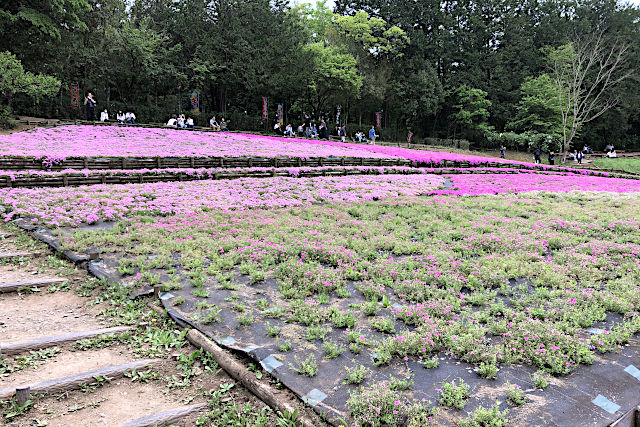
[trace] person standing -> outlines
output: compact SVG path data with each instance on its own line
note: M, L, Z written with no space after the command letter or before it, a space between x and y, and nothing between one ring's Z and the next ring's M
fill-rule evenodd
M501 145L500 150L500 158L504 159L505 157L506 151L506 147L503 145Z
M375 145L376 137L377 137L374 124L373 126L372 124L370 131L369 129L369 138L370 144L371 144Z
M550 151L548 156L548 160L550 165L554 165L555 163L555 155L553 151Z
M341 128L340 129L339 134L343 143L346 142L346 125L343 124Z
M536 164L540 164L541 162L541 152L540 148L535 148L534 153L533 151L534 157L534 161Z
M90 91L85 98L84 103L86 107L86 113L88 122L89 121L94 121L95 119L95 111L96 105L97 103L93 97L93 95Z
M578 164L582 164L582 160L584 157L584 153L582 151L578 151L576 155L576 159L578 163Z

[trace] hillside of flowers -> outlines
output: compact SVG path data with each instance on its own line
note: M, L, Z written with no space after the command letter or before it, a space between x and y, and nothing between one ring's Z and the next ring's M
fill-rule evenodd
M219 133L153 128L121 128L114 126L80 126L71 125L51 128L36 128L29 131L0 135L0 156L22 156L43 159L48 165L68 158L87 157L233 157L255 156L271 158L276 157L344 157L390 159L408 159L419 165L439 165L445 162L464 162L472 166L490 166L499 163L512 165L513 167L548 171L561 170L584 174L593 173L587 171L477 156L394 147L359 144L322 140L314 140L234 133Z
M511 408L526 403L525 383L542 391L548 382L579 375L580 369L629 344L640 329L640 180L511 162L508 167L494 167L495 159L394 148L236 134L204 133L162 129L71 126L0 136L0 154L7 156L36 156L54 161L74 156L339 156L411 159L414 166L323 166L315 167L179 168L39 171L0 171L2 182L7 186L25 179L57 179L61 177L165 177L168 182L82 185L68 187L0 188L0 205L4 222L18 220L52 231L64 251L97 254L95 264L117 273L117 280L134 292L161 284L168 307L221 342L234 342L258 362L268 354L279 364L273 375L302 398L312 389L328 393L325 407L356 425L427 425L434 419L448 425L460 421L461 413L447 408L463 408L478 390L492 389L492 398L509 401L509 419L517 425L539 425L527 416L545 413L544 395L523 412ZM494 406L493 425L503 426L507 416ZM467 167L439 164L446 161L467 162ZM479 382L469 388L462 378ZM522 385L508 383L516 377ZM189 178L175 183L176 176Z

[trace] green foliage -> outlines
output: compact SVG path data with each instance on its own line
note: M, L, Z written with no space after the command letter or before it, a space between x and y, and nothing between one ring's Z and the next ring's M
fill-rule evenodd
M25 70L21 62L13 53L6 51L4 52L0 51L0 92L2 103L2 110L0 110L0 122L6 122L8 114L10 113L13 99L16 94L24 94L33 97L53 96L57 93L60 87L60 81L52 76L41 74L35 74Z
M466 403L469 396L469 391L470 387L459 377L458 382L454 380L450 382L444 382L440 391L441 394L440 399L440 403L444 406L462 409Z
M550 135L557 140L562 132L562 117L558 100L557 88L551 78L548 74L543 74L535 78L529 77L522 83L521 88L522 97L516 108L516 115L507 127L519 133L530 132L546 134ZM560 147L553 147L557 150Z
M488 93L480 89L470 87L463 84L454 91L453 96L457 103L453 107L455 112L450 115L454 128L454 132L453 137L456 137L455 132L458 127L467 132L472 131L477 129L483 131L491 129L487 122L490 114L489 109L492 104L487 98Z
M487 409L482 406L478 407L468 418L464 419L459 422L460 427L502 427L508 425L508 420L506 417L508 410L500 411L497 401L496 404L489 409Z
M296 364L289 364L290 368L301 375L311 377L315 376L318 370L318 365L316 361L315 356L312 354L304 360L300 361L296 354L294 357Z

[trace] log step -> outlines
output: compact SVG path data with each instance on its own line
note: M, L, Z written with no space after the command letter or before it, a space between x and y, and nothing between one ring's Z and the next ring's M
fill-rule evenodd
M28 388L31 393L56 393L69 390L77 389L80 385L93 383L96 377L102 377L119 378L123 376L125 372L128 372L134 369L141 369L159 363L160 359L148 359L120 365L112 366L61 378L58 378L43 382L2 389L0 391L0 401L8 400L16 395L16 390Z
M174 422L191 414L207 408L209 404L203 403L190 405L161 412L129 421L121 425L121 427L151 427L165 425Z
M83 331L53 336L39 338L18 342L10 342L0 343L0 354L7 355L12 355L34 350L46 348L97 336L128 331L135 329L132 327L126 327L123 326L119 327L107 328L88 331Z
M8 252L6 253L0 253L0 259L8 259L22 257L31 257L39 254L35 252Z
M67 281L67 279L52 278L48 279L40 279L24 281L6 282L0 282L0 293L13 292L18 290L22 288L37 287L41 287L49 285L54 284L62 283Z

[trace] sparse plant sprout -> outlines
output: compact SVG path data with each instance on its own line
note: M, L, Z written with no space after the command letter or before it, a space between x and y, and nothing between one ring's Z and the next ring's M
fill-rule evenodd
M307 327L307 340L312 341L318 339L324 339L328 332L329 332L329 328L325 326L321 325L313 325L315 326L311 326Z
M507 415L508 411L507 409L501 412L499 408L498 401L489 409L487 409L482 406L478 407L470 416L458 422L460 427L505 427L508 423Z
M318 295L317 299L320 304L328 304L329 302L329 295L324 293Z
M507 382L507 396L509 403L515 406L520 406L526 403L527 399L523 391L519 385Z
M345 383L358 385L358 384L362 383L370 371L368 368L363 365L357 365L353 368L346 367L347 379L346 377ZM355 359L353 362L355 363Z
M298 355L294 356L295 364L289 364L291 369L302 375L306 376L311 377L315 376L318 370L318 365L316 361L315 357L312 353L304 360L300 361L297 356Z
M245 327L250 326L254 321L253 314L249 313L238 314L237 318L239 325Z
M345 351L344 347L338 344L331 339L325 339L323 342L323 347L325 354L325 359L334 359L336 358Z
M371 321L370 323L373 328L380 332L391 334L391 333L395 332L395 322L392 318L382 317L378 317Z
M360 354L362 350L362 346L358 343L356 342L354 343L350 343L349 346L349 350L354 354Z
M437 355L433 355L435 356L425 359L422 363L423 367L427 369L433 369L438 367L439 365L439 359Z
M542 371L538 371L531 375L531 380L533 381L534 385L535 388L543 390L549 385L548 380L548 375L546 372Z
M469 391L470 387L460 378L458 380L454 380L450 382L444 382L441 389L435 389L440 392L440 403L444 406L461 409L465 406L466 402L469 397Z
M362 306L362 310L365 315L369 316L373 316L379 312L380 308L377 301L368 301Z
M179 297L175 297L172 301L172 305L175 306L179 306L185 303L186 302L186 298L183 296L177 296Z
M414 376L413 372L409 372L406 378L397 378L390 375L389 386L392 390L398 391L402 391L410 389L414 384Z
M477 369L478 374L481 378L490 379L495 379L496 375L498 371L498 368L494 362L486 363L484 362L483 361Z
M278 337L276 340L276 344L280 352L287 352L291 350L292 348L292 344L290 340L286 340L282 342L281 342Z
M265 323L265 328L268 336L273 337L278 337L280 333L280 327L276 325L272 325L268 322Z

